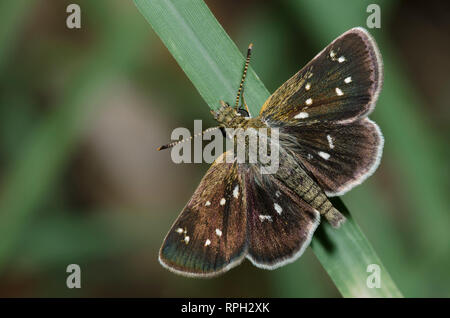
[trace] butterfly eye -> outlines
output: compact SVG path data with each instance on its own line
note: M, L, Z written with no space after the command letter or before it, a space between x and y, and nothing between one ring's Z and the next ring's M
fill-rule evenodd
M249 113L247 112L248 111L242 108L239 108L238 110L238 114L239 114L244 117L249 117Z

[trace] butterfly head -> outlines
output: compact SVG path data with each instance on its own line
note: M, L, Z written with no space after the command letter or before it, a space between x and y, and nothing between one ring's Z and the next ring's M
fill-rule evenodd
M210 111L213 115L215 120L219 123L219 126L227 128L234 128L241 127L243 122L250 119L244 115L247 113L242 113L238 111L232 107L228 104L220 100L221 106L217 111Z

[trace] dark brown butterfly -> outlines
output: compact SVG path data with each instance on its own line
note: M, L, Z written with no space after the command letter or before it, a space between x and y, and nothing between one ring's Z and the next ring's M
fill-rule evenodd
M254 118L244 117L245 110L240 110L223 103L221 108L213 113L221 128L277 128L279 132L279 168L274 174L262 174L258 169L259 164L226 162L223 154L214 162L167 235L160 251L159 259L162 265L172 271L186 276L207 277L218 275L237 265L246 257L256 266L267 269L273 269L296 260L309 244L322 215L336 228L346 219L326 197L340 195L362 182L375 171L379 163L383 146L383 138L378 126L366 117L374 109L382 84L382 63L380 54L372 37L362 28L353 28L337 38L302 69L275 91L264 104L258 117ZM239 101L250 55L250 45L236 105ZM159 149L171 147L175 142Z

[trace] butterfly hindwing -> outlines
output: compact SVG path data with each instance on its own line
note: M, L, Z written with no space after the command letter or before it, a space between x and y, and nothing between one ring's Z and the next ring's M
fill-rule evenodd
M380 54L372 37L362 28L353 28L339 37L330 44L302 69L287 81L270 96L261 109L260 116L270 122L275 123L280 122L284 125L301 125L319 122L333 122L346 123L351 122L368 114L374 108L382 83L382 63Z
M347 124L337 124L327 123L304 126L286 126L280 128L280 141L288 146L298 159L315 178L323 190L330 196L341 195L362 182L375 171L380 161L383 145L383 138L377 125L366 117L355 122Z
M320 213L304 201L293 191L270 175L261 175L250 168L245 175L245 187L247 206L248 259L256 266L267 269L273 269L294 261L300 256L309 244L313 234L320 221Z
M237 163L224 163L224 154L215 161L207 172L194 194L168 233L161 248L159 258L162 265L175 272L183 275L205 277L214 276L223 272L240 263L246 252L246 213L244 205L245 200L240 177L237 170Z

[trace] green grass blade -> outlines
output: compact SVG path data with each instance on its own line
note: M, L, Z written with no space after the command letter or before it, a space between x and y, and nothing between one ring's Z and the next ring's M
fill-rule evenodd
M338 230L334 229L326 222L322 222L311 244L313 251L332 279L338 289L344 297L402 297L401 293L391 278L389 274L371 245L343 203L338 197L331 200L336 207L347 216L347 220ZM371 273L367 273L368 267L372 264L378 265L380 270L381 284L381 288L368 288L366 283L368 278Z
M233 103L243 67L244 58L240 52L246 49L239 50L223 29L203 1L199 0L185 1L153 0L134 0L135 4L167 47L204 99L210 108L217 108L221 99ZM403 297L373 249L350 215L340 199L336 199L333 203L342 211L347 212L348 222L338 230L334 230L327 223L321 226L311 245L314 252L344 297ZM259 109L270 94L254 72L250 67L246 85L246 99L251 111L254 115L258 113ZM368 289L366 282L368 275L366 269L369 264L378 264L381 269L381 288Z

